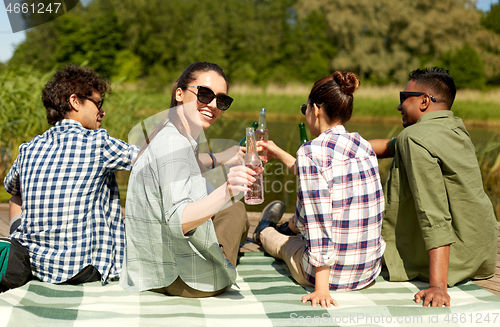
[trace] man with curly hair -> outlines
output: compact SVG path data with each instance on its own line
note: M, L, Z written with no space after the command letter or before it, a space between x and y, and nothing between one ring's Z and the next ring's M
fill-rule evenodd
M118 170L130 170L139 149L111 136L100 126L105 113L102 107L104 95L110 91L108 82L100 77L91 69L70 64L56 73L53 80L47 83L41 96L47 113L47 120L53 127L19 147L19 154L4 181L4 187L11 195L11 230L10 241L19 243L28 250L32 273L34 277L46 282L75 284L100 280L103 285L119 275L124 253L124 225L118 189L114 173Z

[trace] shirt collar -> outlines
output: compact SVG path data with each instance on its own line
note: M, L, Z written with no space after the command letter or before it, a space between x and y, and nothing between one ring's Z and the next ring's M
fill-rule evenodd
M175 129L175 130L188 139L188 140L195 150L195 152L199 145L198 143L200 143L192 137L189 133L180 133L180 132L174 124L169 120L165 123L165 126L168 126ZM202 132L203 134L203 131ZM199 140L199 137L198 138Z
M421 122L435 119L446 118L452 118L454 117L454 113L450 110L436 110L438 111L433 111L424 113L416 123Z
M54 126L78 126L83 128L82 124L79 122L75 120L71 119L64 119L62 120L57 122Z
M348 133L346 129L343 125L337 125L335 126L330 128L323 133L340 134L344 134Z

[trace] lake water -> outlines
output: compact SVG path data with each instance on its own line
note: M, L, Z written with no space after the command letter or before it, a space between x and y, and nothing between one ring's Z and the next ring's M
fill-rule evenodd
M246 205L247 211L261 211L270 202L274 200L282 200L286 206L286 212L295 212L295 208L297 185L296 177L280 162L272 158L265 166L264 178L265 200L262 205ZM250 126L253 120L233 120L222 117L206 131L206 136L212 147L212 151L216 152L221 148L235 144L245 135L245 127ZM296 117L283 121L268 121L269 138L286 151L294 155L299 146L299 133L298 122L305 122L304 117ZM347 122L346 127L349 132L358 132L364 139L387 138L397 135L403 129L400 123L367 123ZM481 148L493 140L500 141L499 130L492 128L479 128L469 127L468 130L477 149ZM123 205L125 198L126 186L129 174L125 172L119 172L118 177ZM208 180L216 186L224 182L223 172L221 168L214 174L207 176ZM382 181L384 184L391 159L383 159L379 161ZM309 140L311 136L308 130Z

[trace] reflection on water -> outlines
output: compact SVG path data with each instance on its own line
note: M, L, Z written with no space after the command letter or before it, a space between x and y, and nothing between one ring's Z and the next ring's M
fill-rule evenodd
M272 158L265 166L264 178L265 200L262 205L246 205L247 211L261 211L269 203L274 200L282 200L286 206L286 212L295 212L295 208L297 185L296 177L281 162ZM290 121L268 121L269 138L286 151L294 155L299 146L300 140L298 123L306 120L302 117L302 121L298 120ZM237 142L245 135L245 127L251 126L253 120L227 120L222 117L211 126L206 132L207 139L228 139ZM400 124L347 122L346 127L349 132L358 132L364 139L386 138L396 136L403 128ZM476 128L470 127L468 130L476 147L483 147L497 135L498 131L494 129ZM129 173L119 171L118 176L122 200L125 201L125 192ZM384 184L391 159L381 159L379 162L382 181ZM308 130L308 138L312 138Z

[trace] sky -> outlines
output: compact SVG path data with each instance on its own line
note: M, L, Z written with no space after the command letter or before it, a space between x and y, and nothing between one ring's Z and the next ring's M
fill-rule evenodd
M13 33L11 28L5 7L0 4L0 62L6 62L11 58L14 51L16 45L22 42L25 38L25 33L24 31ZM477 0L477 8L484 11L489 11L491 4L497 4L500 0ZM85 6L93 0L81 0L80 2Z

